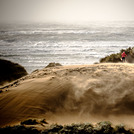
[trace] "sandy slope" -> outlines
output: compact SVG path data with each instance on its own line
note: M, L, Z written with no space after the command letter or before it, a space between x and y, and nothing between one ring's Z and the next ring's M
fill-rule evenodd
M47 119L49 123L63 123L61 124L76 122L96 122L104 120L109 120L115 123L124 123L130 126L134 126L134 68L134 64L109 64L82 65L74 66L66 66L51 68L45 68L41 70L38 70L27 76L17 82L13 86L3 89L8 90L0 94L0 126L9 125L17 123L28 118Z

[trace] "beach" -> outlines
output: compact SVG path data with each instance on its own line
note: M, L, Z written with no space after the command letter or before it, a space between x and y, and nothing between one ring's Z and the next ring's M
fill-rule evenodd
M25 0L21 1L15 0L1 0L0 3L0 134L134 134L134 14L134 0L31 0L29 1Z
M78 65L58 66L54 67L44 68L40 70L36 70L30 74L21 78L2 88L3 93L0 93L0 127L11 125L15 125L27 119L38 119L36 120L46 119L49 124L55 123L60 124L67 124L85 122L96 123L100 121L110 121L114 124L118 124L122 123L129 127L134 127L133 123L134 117L134 110L133 106L134 100L134 64L124 63L105 63L101 64L83 65Z

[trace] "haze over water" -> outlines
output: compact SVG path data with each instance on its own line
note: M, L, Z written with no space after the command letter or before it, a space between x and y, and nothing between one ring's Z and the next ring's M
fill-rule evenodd
M58 62L64 65L73 64L91 64L95 62L98 62L100 58L104 57L112 53L116 53L120 51L120 49L127 48L133 46L134 38L133 40L134 30L134 15L133 17L134 10L133 6L134 2L133 0L71 0L27 0L20 1L16 0L0 0L0 57L6 59L19 63L25 67L28 72L32 72L33 70L42 68L51 62Z
M32 72L36 69L40 69L44 67L51 62L58 62L63 65L82 64L91 64L95 62L99 62L100 58L104 57L113 53L116 53L123 49L133 46L134 42L134 22L90 22L83 25L59 24L60 23L54 24L49 23L47 24L27 24L11 25L13 24L7 25L1 25L0 30L0 57L11 61L16 62L24 66L28 72Z

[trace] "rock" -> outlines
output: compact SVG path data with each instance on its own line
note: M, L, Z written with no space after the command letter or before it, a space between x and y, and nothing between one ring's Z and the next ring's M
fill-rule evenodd
M7 82L11 82L12 81L20 78L28 74L26 70L20 65L16 63L13 63L13 62L2 59L0 59L0 85L2 85Z
M44 68L52 67L61 66L63 66L59 63L52 62L54 63L50 63Z
M21 124L22 125L33 125L40 124L34 119L27 119L29 120L22 121Z

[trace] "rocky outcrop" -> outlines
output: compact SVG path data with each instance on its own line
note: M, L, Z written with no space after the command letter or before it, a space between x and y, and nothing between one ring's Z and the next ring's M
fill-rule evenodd
M127 54L126 61L129 63L134 63L134 46L133 48L129 47L129 48L125 50L124 49L120 50L120 52L116 54L112 54L103 58L100 59L100 63L115 62L113 63L121 62L121 55L124 50L125 52Z
M11 82L12 81L20 78L28 74L26 70L20 65L16 63L13 63L13 62L2 59L0 59L0 85L2 85L7 82Z
M61 66L63 66L59 63L52 62L54 63L50 63L44 68L52 67Z

